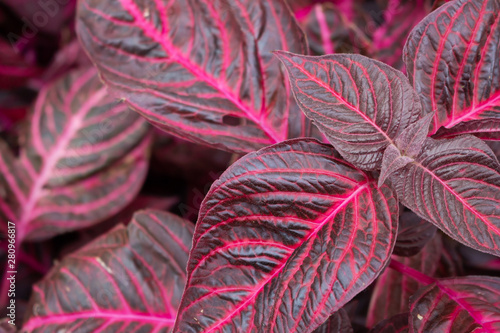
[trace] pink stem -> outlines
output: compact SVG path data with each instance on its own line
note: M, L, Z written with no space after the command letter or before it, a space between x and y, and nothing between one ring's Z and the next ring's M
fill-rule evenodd
M437 280L424 274L393 259L392 258L389 264L389 267L425 285L428 285L437 282Z

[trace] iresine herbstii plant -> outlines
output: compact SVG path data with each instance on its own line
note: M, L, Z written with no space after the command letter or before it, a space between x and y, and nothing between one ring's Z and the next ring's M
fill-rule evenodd
M309 55L305 36L285 0L79 0L77 26L79 38L110 93L161 130L199 143L245 155L232 164L212 186L204 200L194 229L190 223L168 213L151 210L138 212L128 227L119 227L64 259L34 288L24 329L30 332L119 332L353 332L346 304L375 281L365 324L373 332L500 332L500 278L491 276L464 276L443 272L440 263L446 238L494 256L500 256L500 164L485 140L500 141L500 0L455 0L414 15L421 21L413 27L403 26L408 35L402 54L407 74L377 60L358 54ZM51 236L61 229L60 219L42 220L35 214L49 198L35 197L33 215L22 215L25 239ZM400 67L400 60L383 47L394 27L385 26L371 37L362 36L358 41L365 52ZM315 6L303 27L319 27L315 53L338 51L329 40L328 11ZM30 172L35 178L39 170L33 159L35 153L22 155L18 183ZM138 121L132 145L148 151L143 124ZM59 179L43 179L56 190L72 176L71 169L62 170ZM1 208L16 218L18 202ZM84 77L93 78L91 71L73 76L75 85ZM97 278L104 283L97 289L90 279ZM65 156L61 148L51 163ZM352 12L345 12L337 22L348 19ZM388 13L385 22L400 22ZM364 34L351 25L348 33ZM394 45L405 39L395 33ZM51 147L32 144L45 151ZM12 188L23 199L23 191ZM69 291L62 298L58 290Z

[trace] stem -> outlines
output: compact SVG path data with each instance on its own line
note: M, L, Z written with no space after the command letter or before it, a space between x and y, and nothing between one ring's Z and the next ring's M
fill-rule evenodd
M437 280L422 273L412 268L407 266L400 262L393 259L392 258L389 264L389 267L425 285L428 285L437 282Z

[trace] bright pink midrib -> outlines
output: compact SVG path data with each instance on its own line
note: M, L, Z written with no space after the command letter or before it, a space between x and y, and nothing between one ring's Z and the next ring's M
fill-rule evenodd
M229 100L242 110L247 117L255 123L259 125L261 128L271 140L271 143L277 143L286 139L286 134L284 135L276 132L270 125L266 123L264 117L256 117L259 115L264 116L265 114L252 109L241 101L225 83L216 79L200 68L195 64L186 56L177 49L166 37L161 35L148 21L144 20L142 14L132 0L119 0L124 8L131 14L147 35L163 47L166 53L171 55L172 58L200 79L219 91Z
M85 117L89 110L102 99L107 96L107 92L105 88L101 88L90 97L71 118L69 122L59 138L57 143L50 151L49 155L45 156L42 163L42 167L38 176L33 184L26 204L23 209L23 212L18 223L18 236L17 243L21 243L26 235L24 233L27 229L26 224L30 221L32 213L37 202L43 194L43 188L46 184L59 160L64 154L66 148L70 143L74 136L80 128ZM75 84L73 88L73 92L78 92L79 85ZM80 80L85 80L87 76L83 76ZM40 125L34 123L33 126ZM87 72L93 74L94 72Z
M416 165L422 168L422 169L433 177L439 183L450 193L460 201L463 205L477 217L487 225L489 229L491 229L495 230L497 234L500 234L500 229L487 220L485 220L485 217L479 213L476 209L471 206L460 196L450 187L430 170L423 166L422 164L415 162Z
M80 319L89 320L96 318L106 319L114 321L136 321L140 323L148 322L155 323L158 325L173 326L176 318L156 316L154 314L150 315L146 314L125 314L127 313L100 311L98 312L92 311L75 314L69 314L61 315L51 314L46 317L36 317L32 318L23 326L23 330L33 330L37 328L52 324L68 324L68 322L75 321Z
M286 264L286 260L281 266L277 267L275 271L257 287L252 296L243 302L236 308L224 318L218 322L213 326L209 329L204 331L206 333L211 332L225 324L228 321L237 313L251 301L256 298L262 289L276 276L281 273L282 269ZM298 248L308 241L311 238L318 233L323 226L352 200L368 187L368 183L362 184L352 193L339 205L333 209L326 217L319 219L323 222L318 222L317 226L309 235L309 236L297 244L295 248Z
M326 54L330 54L334 53L334 46L331 40L330 35L331 35L325 15L322 9L323 7L319 5L316 5L314 11L315 9L315 14L317 18L318 23L320 27L320 29L322 41L324 52Z
M468 112L456 119L455 119L446 125L445 127L449 129L463 121L472 120L475 115L490 107L497 106L500 102L500 91L494 95L485 103L482 104L477 107L472 107Z

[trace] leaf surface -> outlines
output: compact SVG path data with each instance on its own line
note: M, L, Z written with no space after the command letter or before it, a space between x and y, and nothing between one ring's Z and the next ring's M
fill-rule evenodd
M273 332L311 332L373 281L387 263L394 244L397 231L397 203L388 187L378 188L375 180L335 156L334 148L311 139L298 139L284 142L247 155L236 162L213 184L202 205L193 241L193 248L188 266L188 281L174 332L248 332L252 331Z
M450 128L462 122L480 119L500 117L500 52L498 48L500 41L500 0L459 0L448 2L429 15L416 26L408 38L404 53L409 78L422 99L425 112L437 111L434 117L432 135L442 126Z
M420 154L413 161L394 173L389 177L401 202L421 217L431 222L455 240L475 249L500 256L500 166L495 156L491 150L485 143L473 136L463 136L452 139L442 140L427 139Z
M172 214L153 210L147 210L136 213L127 228L121 225L77 251L67 256L40 282L33 287L33 294L28 305L29 311L22 331L37 333L70 332L88 333L99 332L104 333L127 332L133 333L146 332L171 332L186 279L186 268L193 230L192 224Z
M383 152L405 128L419 119L422 113L419 99L405 76L400 72L387 65L360 55L331 55L319 57L304 56L283 52L276 53L287 68L297 102L302 110L313 122L347 161L364 170L373 170L381 168Z
M305 38L284 0L238 0L234 1L216 0L154 0L148 1L126 0L115 0L103 2L99 0L85 0L79 2L77 29L84 48L97 66L103 79L115 95L126 100L127 104L153 124L170 133L189 140L236 152L249 152L292 137L307 136L309 128L291 96L289 84L285 79L279 63L270 52L276 50L287 50L299 53L307 53Z
M379 323L368 332L370 333L409 333L409 324L408 320L409 318L409 313L402 313L389 318L384 320Z
M342 333L353 333L353 329L351 325L350 319L346 311L341 308L336 312L324 323L312 333L333 333L337 332Z
M147 122L135 113L127 109L126 105L109 97L106 88L100 83L96 70L90 69L70 73L40 92L31 115L25 141L21 148L20 157L16 158L5 144L0 143L0 185L5 193L0 196L0 214L7 220L16 222L18 242L24 239L44 239L66 231L77 229L101 221L117 212L133 199L142 185L147 171L150 141Z
M417 254L434 236L437 230L436 226L421 218L411 211L406 211L400 214L397 240L394 249L393 254L406 257L413 256Z
M471 332L492 333L500 331L500 278L485 276L469 276L465 277L444 279L420 289L411 299L410 311L411 315L410 326L410 332L442 332L465 333Z

